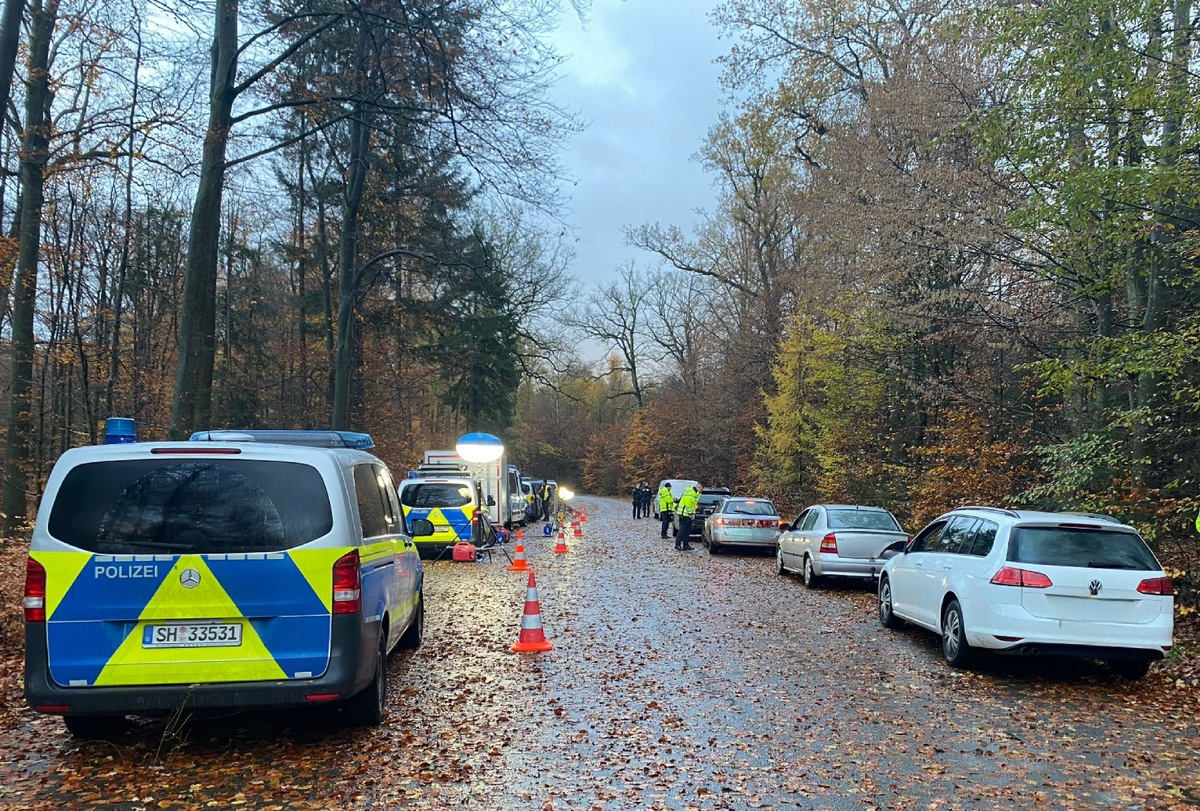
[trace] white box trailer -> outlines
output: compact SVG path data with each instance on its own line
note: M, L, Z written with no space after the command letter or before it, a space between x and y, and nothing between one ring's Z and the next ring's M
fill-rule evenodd
M444 466L447 472L458 472L473 476L480 481L484 500L488 507L491 522L499 526L512 527L517 519L513 517L511 500L509 469L506 453L502 453L499 459L485 463L468 462L460 457L455 450L425 450L422 469L436 465L439 469Z

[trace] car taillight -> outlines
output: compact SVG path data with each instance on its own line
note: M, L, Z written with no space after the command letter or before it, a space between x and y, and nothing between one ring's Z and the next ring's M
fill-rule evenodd
M332 614L345 614L356 613L361 610L361 595L360 558L357 550L353 550L337 560L333 567L333 593Z
M1169 596L1173 596L1173 585L1170 577L1162 577L1158 578L1147 579L1140 582L1137 588L1138 593L1152 595Z
M990 583L995 585L1034 588L1046 588L1053 585L1051 580L1045 574L1012 567L1004 567L991 578Z
M46 618L45 609L46 583L46 573L44 567L30 556L27 560L26 576L24 590L24 618L26 622L44 622Z
M838 554L836 535L834 533L830 533L822 538L819 551L822 553Z
M726 521L724 517L720 516L716 516L713 520L714 524L719 525L724 525Z

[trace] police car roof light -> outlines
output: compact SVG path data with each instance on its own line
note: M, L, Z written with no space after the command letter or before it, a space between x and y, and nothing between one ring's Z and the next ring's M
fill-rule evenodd
M314 430L253 429L251 430L207 430L194 432L190 437L191 441L244 442L259 442L333 448L349 448L363 450L368 450L376 447L370 435L366 433L345 431Z

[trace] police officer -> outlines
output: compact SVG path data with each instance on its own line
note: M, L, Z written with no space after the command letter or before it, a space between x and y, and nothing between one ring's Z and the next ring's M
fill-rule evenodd
M671 523L671 516L675 506L673 495L668 485L664 484L660 489L657 496L659 513L661 521L661 537L664 539L668 538L668 528Z
M678 501L677 510L679 517L679 527L675 539L675 550L689 551L693 548L690 544L690 537L693 520L700 494L698 485L689 485Z
M641 485L635 485L632 490L632 518L637 519L641 517L641 508L643 495Z
M640 486L641 494L641 509L639 517L644 518L650 516L651 501L654 494L650 489L647 482L642 482Z
M540 496L542 509L542 520L549 520L551 512L551 503L553 491L548 482L544 482L542 487Z

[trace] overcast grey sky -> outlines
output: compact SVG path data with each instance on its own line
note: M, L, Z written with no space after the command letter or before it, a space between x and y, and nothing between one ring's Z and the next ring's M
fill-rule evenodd
M719 67L713 62L725 47L706 17L718 0L593 0L584 25L573 12L565 13L553 41L560 52L569 57L555 92L556 102L579 115L587 128L571 140L563 159L567 170L579 182L566 190L571 200L569 222L575 230L577 255L570 272L588 287L602 277L613 277L617 268L633 258L643 268L655 263L654 256L624 245L623 227L656 222L691 231L697 209L712 209L714 196L709 180L694 157L720 109Z

